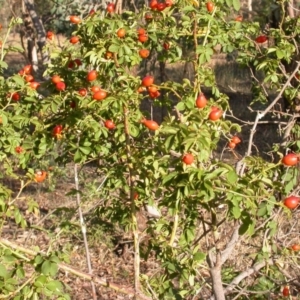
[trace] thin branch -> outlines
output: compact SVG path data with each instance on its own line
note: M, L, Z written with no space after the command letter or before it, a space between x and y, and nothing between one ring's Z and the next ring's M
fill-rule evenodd
M278 120L274 120L270 121L260 121L259 120L258 125L260 125L267 124L265 125L273 124L288 125L289 122L286 122ZM245 121L238 118L233 115L227 114L227 117L229 117L238 121L244 124L240 126L250 126L254 125L255 122L249 121ZM300 117L300 114L299 115Z
M285 90L289 85L291 81L295 76L298 71L300 64L300 62L297 62L297 64L293 72L288 79L277 96L264 111L261 116L262 117L267 114L280 99Z
M124 109L124 126L126 141L125 139L126 145L126 150L127 164L129 171L128 184L130 189L129 194L131 205L131 215L133 228L132 232L134 241L134 281L135 295L138 296L140 289L140 256L139 235L137 219L137 212L135 200L135 183L134 168L132 160L132 156L130 144L131 144L130 140L130 136L128 118L128 109L124 106L123 111Z
M89 274L92 275L93 271L92 268L90 255L86 231L86 226L84 221L83 214L81 206L81 197L79 191L78 169L78 166L75 162L74 169L74 175L75 187L77 192L76 194L76 198L78 209L79 216L80 220L81 229L82 231L85 249L88 269ZM93 281L91 281L92 291L94 300L97 300L96 290L95 285Z
M224 289L225 294L229 294L242 280L257 272L268 264L269 265L273 265L274 263L273 259L269 259L269 260L257 263L253 265L253 266L241 273L232 280L232 282ZM212 300L214 298L210 299Z
M295 75L298 71L300 64L300 62L297 62L297 64L293 72L285 83L277 96L269 105L264 111L260 112L257 113L253 126L250 133L248 147L245 157L251 155L252 149L253 140L256 129L260 119L264 117L275 105L281 98L285 90L289 85L291 81L295 76ZM243 160L241 167L240 165L239 168L239 175L242 176L245 170L246 164Z
M221 260L222 264L224 264L228 258L229 256L232 252L235 246L239 239L239 232L240 224L237 222L235 225L235 227L230 240L227 244L225 249L221 252Z
M293 129L295 124L297 121L297 117L293 116L295 117L291 117L287 125L284 130L284 135L283 133L282 141L280 145L281 147L285 147L287 143L290 136L290 134L292 130Z

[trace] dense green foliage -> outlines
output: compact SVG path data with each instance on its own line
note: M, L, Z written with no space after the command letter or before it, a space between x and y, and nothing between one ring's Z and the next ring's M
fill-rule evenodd
M253 71L254 101L259 101L266 106L258 114L258 120L270 113L269 105L271 96L284 94L292 103L299 90L298 80L293 78L297 70L282 69L290 63L298 51L297 40L298 29L296 20L283 19L282 27L270 30L267 42L261 43L256 40L261 35L259 23L235 20L235 12L240 9L238 1L218 1L209 12L205 2L179 1L159 12L145 7L138 13L126 11L122 14L96 12L85 16L78 24L71 24L72 34L80 39L75 45L67 41L62 48L58 47L55 39L48 41L47 48L51 54L51 60L44 75L47 79L36 90L25 80L26 76L17 74L8 78L0 77L1 124L0 129L0 157L2 164L2 176L13 176L22 182L21 189L37 179L36 169L43 170L50 155L59 164L73 163L81 165L97 160L99 177L104 179L95 196L104 200L103 205L94 212L98 217L120 226L134 236L135 287L139 289L139 279L144 294L161 299L187 299L197 294L204 298L216 292L214 284L205 285L208 279L200 271L205 267L225 282L230 284L237 271L232 267L220 269L217 275L212 270L218 257L225 263L227 250L232 252L228 228L236 229L239 235L258 239L257 251L251 253L253 263L267 260L274 255L283 261L290 250L282 250L283 244L277 244L274 238L278 232L277 219L279 214L292 215L281 203L282 198L295 192L297 169L283 167L280 158L279 145L273 145L272 154L276 159L267 161L251 154L253 128L249 141L249 150L236 166L225 161L218 153L220 144L227 145L241 130L241 126L230 121L226 114L230 112L228 97L218 89L210 62L217 46L225 53L236 53L239 62ZM67 299L63 284L57 280L58 262L64 258L61 253L49 251L45 255L39 254L30 259L11 249L1 248L0 276L1 293L9 299L37 299L43 296ZM176 81L169 79L159 80L155 67L147 71L155 77L151 88L159 93L151 96L150 88L138 93L144 74L137 77L137 67L147 65L138 52L142 49L149 49L151 58L157 57L161 65L172 66L192 62L194 77ZM279 268L275 265L261 270L261 278L250 280L250 284L241 283L241 287L246 286L249 291L268 291L277 293L285 280ZM25 228L26 223L16 204L20 193L16 196L1 185L0 203L3 226L8 218L14 218L17 224ZM168 115L150 130L146 122L154 118L151 112L142 110L140 104L149 99L151 105L165 107ZM147 258L151 250L162 266L151 278L139 271L139 257ZM159 209L159 217L150 219L144 231L140 233L137 215L146 206ZM196 98L208 87L212 93L203 109L195 106ZM194 161L188 164L181 160L186 153L193 154ZM91 88L96 86L101 88L103 99L99 100ZM149 236L146 250L140 242L144 235ZM30 275L26 275L24 266L29 264L34 268ZM87 77L90 70L98 72L94 81ZM254 80L257 70L263 73L263 81ZM221 112L215 120L211 114L216 108ZM125 37L119 37L117 33L120 28L125 29ZM113 121L114 129L104 125L107 120ZM141 34L149 37L145 43L139 40ZM34 212L38 207L32 202L29 210ZM59 75L58 83L51 82L54 75ZM238 294L238 290L230 291L232 298ZM26 175L21 175L16 169L26 170ZM237 260L244 260L244 252ZM86 94L78 93L85 88ZM7 67L2 61L2 70ZM143 28L145 33L137 32ZM74 195L81 192L73 190Z

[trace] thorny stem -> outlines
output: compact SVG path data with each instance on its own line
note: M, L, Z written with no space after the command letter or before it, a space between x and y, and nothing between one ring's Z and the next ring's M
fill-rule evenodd
M78 169L78 166L75 162L74 169L74 175L75 187L77 192L76 194L76 198L78 209L79 216L80 220L81 229L82 231L85 249L86 253L86 257L88 269L89 274L92 275L93 272L91 264L90 254L89 249L86 232L86 228L81 207L81 199L79 191ZM96 290L94 282L91 282L93 297L94 300L97 300Z
M195 51L195 59L193 65L194 63L195 74L197 74L197 80L195 80L194 86L194 90L195 92L199 91L200 93L200 82L199 75L197 70L199 67L198 62L199 64L199 56L197 53L198 43L197 30L198 26L197 25L197 21L195 13L193 13L194 21L193 35Z
M129 171L129 182L128 182L130 190L131 212L132 223L133 227L134 251L134 278L135 298L139 294L140 286L140 260L139 241L139 237L137 220L136 213L137 213L136 208L134 197L134 183L135 183L133 163L132 164L131 154L130 139L128 119L128 110L124 105L124 124L126 140L125 139L126 145L126 149L127 163Z
M4 59L4 47L9 36L13 25L12 24L16 18L13 18L10 22L7 32L3 40L3 43L1 49L1 56L0 61L3 61Z
M276 169L281 163L282 162L278 162L278 163L268 168L264 169L263 170L264 173L275 168ZM259 179L259 178L261 175L262 174L258 174L257 176L252 179L251 180L249 183L249 184L254 182Z
M215 6L211 15L212 17L209 21L207 27L206 35L205 36L203 42L203 46L205 46L207 42L208 37L210 33L211 25L211 23L216 12L216 8L217 9Z
M158 87L162 90L166 89L164 90L168 90L172 92L172 94L173 92L175 96L179 98L178 99L182 100L183 97L174 89L171 87L166 86L162 85Z
M193 13L194 21L193 36L194 41L195 51L196 60L198 61L198 57L199 55L197 53L198 40L197 37L197 21L195 13Z

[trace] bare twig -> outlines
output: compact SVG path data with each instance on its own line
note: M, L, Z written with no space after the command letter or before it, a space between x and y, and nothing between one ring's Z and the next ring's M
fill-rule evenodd
M254 124L251 130L249 138L248 148L246 153L245 156L250 156L252 152L252 147L254 135L256 131L256 129L260 119L264 117L275 105L281 98L285 90L289 85L291 81L294 77L295 75L298 71L300 64L300 62L297 62L297 64L293 72L289 77L274 100L273 100L265 110L261 112L258 112L254 122ZM240 167L239 165L239 175L242 176L244 172L246 165L244 161Z
M91 262L89 249L86 232L86 226L84 221L83 214L81 206L81 197L79 191L78 169L78 166L75 162L74 169L74 175L75 187L77 192L76 194L76 198L78 209L79 216L80 220L81 229L82 231L85 249L86 253L86 257L88 269L89 274L92 275L93 272ZM97 297L95 285L93 281L91 281L92 291L94 300L97 300Z
M253 265L253 266L241 273L232 280L232 282L224 289L225 294L229 294L242 280L256 272L257 272L268 264L269 265L273 265L274 263L275 262L271 259L269 259L269 260L257 263Z
M293 72L288 79L277 96L264 111L262 115L262 117L267 114L280 99L285 90L289 85L291 81L295 76L298 71L300 64L300 62L297 62L297 64Z
M133 229L134 249L134 279L135 297L137 298L140 292L140 257L139 234L137 220L137 212L135 200L135 195L134 184L135 186L134 168L132 158L130 143L130 137L128 119L128 110L124 105L124 124L126 140L126 150L127 164L129 171L128 183L130 191L129 194L131 205L131 214Z
M292 116L288 122L287 126L285 127L284 134L282 138L281 147L285 147L288 141L288 139L293 128L297 120L297 119L294 115L293 118Z
M235 225L235 227L230 240L227 244L225 249L221 252L221 260L222 264L224 264L228 258L229 256L232 252L235 246L239 239L239 232L240 224L237 222Z

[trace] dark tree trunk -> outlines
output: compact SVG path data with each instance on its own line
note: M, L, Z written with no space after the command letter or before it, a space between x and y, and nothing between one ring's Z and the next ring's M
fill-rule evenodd
M46 33L42 22L38 15L37 15L34 4L34 0L24 0L25 5L31 19L37 35L37 43L42 59L42 63L43 65L47 64L49 60L49 56L47 52L43 51L43 47L45 46L46 42Z

